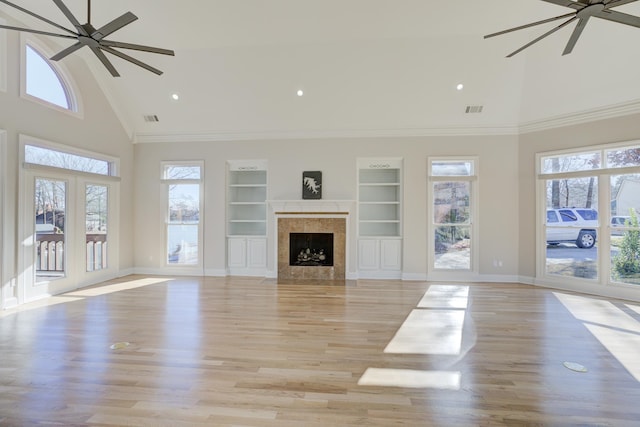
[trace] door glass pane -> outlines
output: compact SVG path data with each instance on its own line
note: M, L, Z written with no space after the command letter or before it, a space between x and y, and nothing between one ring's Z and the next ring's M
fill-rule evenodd
M438 269L461 269L466 270L471 269L471 252L470 201L471 183L467 181L452 181L450 182L437 182L433 184L434 238L434 248L435 258L434 267Z
M107 268L107 235L108 213L108 187L103 185L86 185L85 223L86 245L86 271L97 271Z
M597 210L598 181L596 177L554 180L546 180L546 214L545 231L547 247L546 252L546 270L548 274L591 279L598 279L598 250L599 216Z
M35 221L36 243L35 248L36 254L36 282L52 280L65 277L65 237L66 199L67 185L65 181L36 178L34 195L35 199Z
M168 248L167 263L177 265L181 264L193 265L198 263L198 225L170 225L167 227L168 237Z
M169 186L168 196L169 202L169 210L168 214L169 222L167 229L168 238L167 243L167 262L170 264L198 264L198 240L200 205L200 184L174 184Z
M470 251L471 245L471 228L467 226L442 226L435 228L435 237L434 241L435 249L435 258L434 267L437 269L457 269L467 270L471 269L471 255Z
M640 228L638 222L638 214L640 210L640 174L611 176L612 201L611 206L611 222L610 226L611 238L611 279L616 282L640 285Z

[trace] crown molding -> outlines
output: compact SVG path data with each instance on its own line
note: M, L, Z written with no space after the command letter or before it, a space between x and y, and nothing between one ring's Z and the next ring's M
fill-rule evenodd
M519 128L519 133L523 134L553 129L568 126L588 123L594 121L615 118L640 113L640 100L633 101L605 106L568 114L532 121L522 124Z
M304 130L294 131L222 132L185 133L137 133L134 137L134 143L197 142L245 141L258 140L322 139L345 138L415 137L436 136L470 136L493 135L517 135L519 130L517 126L473 127L455 127L426 128L384 129L359 129L337 130Z

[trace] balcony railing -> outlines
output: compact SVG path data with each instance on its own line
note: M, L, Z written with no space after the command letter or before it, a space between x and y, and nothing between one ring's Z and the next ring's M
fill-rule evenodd
M64 234L49 234L49 233L36 234L36 273L63 273L65 266L65 249ZM86 234L86 270L91 271L103 269L107 266L107 234Z

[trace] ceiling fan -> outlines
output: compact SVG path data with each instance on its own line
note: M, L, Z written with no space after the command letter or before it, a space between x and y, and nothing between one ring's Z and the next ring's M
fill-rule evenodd
M110 53L156 74L160 76L163 72L155 68L113 48L117 48L135 50L173 56L175 51L135 44L106 40L105 38L116 31L138 19L133 13L128 12L97 29L91 23L91 0L88 0L88 18L86 24L81 24L61 0L52 0L73 25L76 31L71 30L31 11L5 0L0 0L0 2L5 4L34 17L68 33L62 34L25 28L1 25L0 28L27 32L76 40L76 43L64 49L49 59L56 61L60 60L72 53L85 46L89 47L107 69L113 77L120 77L119 73L107 57L104 52Z
M515 31L563 19L568 18L567 20L506 56L511 57L564 27L577 20L578 21L568 42L563 52L563 55L570 54L573 50L589 19L593 17L636 27L640 27L640 17L635 16L612 10L612 8L620 6L637 1L638 0L580 0L576 1L568 0L541 0L554 4L571 8L573 12L505 30L484 36L485 39Z

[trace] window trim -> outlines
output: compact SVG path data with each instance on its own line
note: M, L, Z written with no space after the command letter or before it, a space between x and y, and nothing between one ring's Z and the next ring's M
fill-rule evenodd
M205 172L205 164L204 160L177 160L175 161L161 161L159 174L162 198L162 207L161 211L163 228L163 242L161 256L164 268L176 271L180 273L184 273L190 271L197 271L199 275L204 269L205 244L204 235L205 231L204 224L204 215L205 205L204 194ZM198 228L198 262L194 264L181 264L169 263L167 255L168 245L168 229L171 224L169 220L169 186L173 184L199 184L199 219L197 224ZM198 166L200 169L200 179L165 179L166 166Z
M480 233L479 208L479 156L434 156L427 158L427 272L430 280L437 280L441 277L462 276L472 279L478 276L480 267L478 250ZM433 222L434 209L433 204L433 184L437 182L452 182L450 181L469 182L470 186L470 217L467 226L471 228L470 265L468 269L443 269L435 267L435 249L432 241L434 236L436 226ZM466 175L432 176L432 164L439 161L462 161L471 162L471 175Z
M21 165L25 168L48 170L70 171L81 175L101 177L108 179L115 179L120 180L120 160L119 158L99 153L41 139L25 134L19 134L19 160ZM27 145L60 152L62 153L87 157L107 162L109 165L109 174L106 175L80 171L26 162L25 157L25 148Z
M77 85L72 77L70 72L66 66L62 61L54 62L48 59L56 53L42 41L31 34L22 32L20 35L20 97L57 111L65 113L77 118L84 118L84 111L82 99ZM27 70L26 57L26 49L28 45L46 61L56 74L67 96L69 108L65 108L33 95L27 93L26 86L26 74Z
M606 255L611 246L610 234L611 226L611 186L610 178L617 175L640 174L640 166L605 167L605 156L607 151L627 148L640 147L640 140L629 140L561 150L555 150L536 153L536 217L536 281L540 283L582 292L592 292L600 293L615 289L636 292L640 291L640 287L637 285L614 281L611 277L611 265L610 260ZM546 182L550 180L579 178L596 177L598 186L598 206L599 236L598 240L607 250L599 249L597 262L598 272L596 279L584 279L579 277L551 275L547 273L546 264L546 238L545 234L546 208ZM544 158L553 157L560 157L568 155L601 151L602 157L602 164L600 168L570 172L542 173L542 162Z

